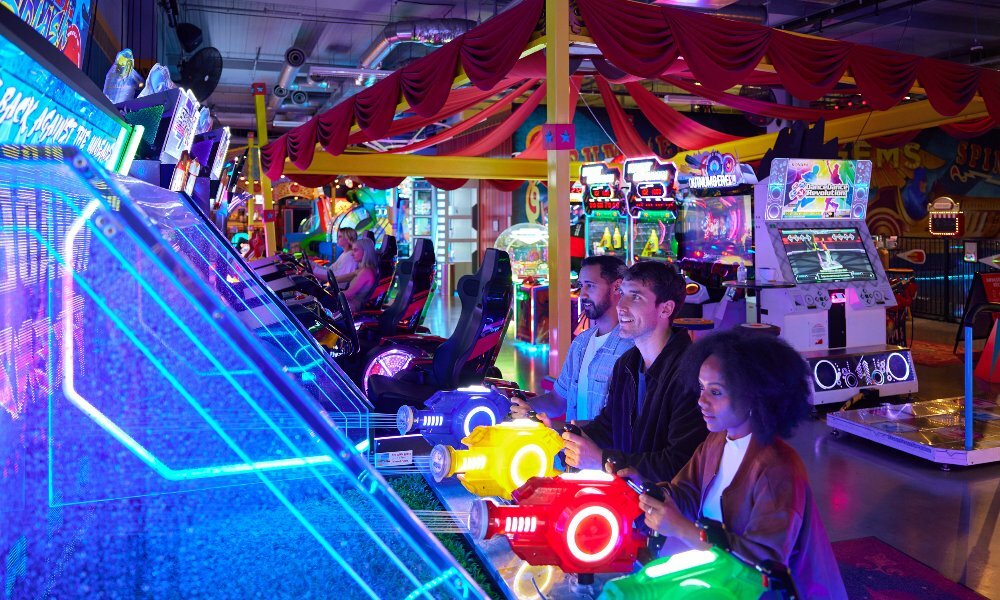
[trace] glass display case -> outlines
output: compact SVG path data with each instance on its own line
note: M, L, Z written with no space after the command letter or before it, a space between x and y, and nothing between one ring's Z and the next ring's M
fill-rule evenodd
M494 246L510 254L515 285L514 321L516 328L516 339L533 344L548 344L548 231L546 226L534 223L524 223L515 225L501 232Z

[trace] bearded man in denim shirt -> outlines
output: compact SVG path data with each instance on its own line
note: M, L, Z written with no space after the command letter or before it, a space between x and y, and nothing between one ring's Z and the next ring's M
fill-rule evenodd
M513 417L525 417L529 410L535 410L543 421L558 429L562 424L561 416L565 414L565 421L588 421L598 414L606 401L608 385L612 370L618 358L634 346L633 341L620 336L616 306L620 297L620 285L626 269L625 263L618 256L604 255L588 257L582 263L578 280L582 312L591 320L591 327L573 339L565 362L552 392L532 398L528 403L515 398L511 410Z

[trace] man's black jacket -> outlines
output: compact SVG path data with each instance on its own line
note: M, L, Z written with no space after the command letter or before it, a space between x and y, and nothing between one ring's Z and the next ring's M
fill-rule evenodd
M616 361L609 383L607 403L597 417L582 429L604 452L603 461L613 457L619 469L632 466L643 478L654 481L670 481L689 460L698 446L707 436L706 426L697 403L699 394L696 386L686 383L680 375L678 367L691 341L686 331L674 329L666 345L646 372L646 395L641 414L637 414L638 377L643 358L637 347L629 350Z

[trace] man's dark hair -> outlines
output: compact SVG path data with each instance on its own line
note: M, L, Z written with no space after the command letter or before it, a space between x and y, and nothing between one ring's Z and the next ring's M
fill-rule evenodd
M612 255L599 255L587 257L581 262L581 268L591 266L596 266L600 268L600 275L607 283L612 284L617 280L622 279L627 271L626 263L619 257Z
M674 268L666 263L648 260L635 262L627 271L623 280L636 282L640 282L653 291L657 304L673 300L675 305L671 321L679 314L686 298L686 285L684 277Z
M737 328L712 334L698 341L686 350L681 372L686 384L698 389L698 377L701 366L712 355L719 361L723 382L731 400L739 410L749 410L752 434L763 443L770 443L776 435L785 439L791 435L796 425L806 419L812 411L809 402L811 391L809 368L803 357L783 340L774 335Z

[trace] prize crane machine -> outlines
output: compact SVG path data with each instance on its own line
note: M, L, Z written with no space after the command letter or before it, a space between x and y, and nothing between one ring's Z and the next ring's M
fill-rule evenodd
M886 345L886 309L897 304L865 221L871 172L871 161L774 159L770 177L756 185L754 201L755 279L750 282L758 292L758 313L762 322L780 327L780 335L801 352L810 364L814 379L813 404L843 402L866 390L882 396L915 393L917 378L908 348Z
M751 167L739 163L734 156L714 151L695 156L687 161L691 170L688 175L679 177L682 186L679 195L680 215L676 230L679 241L678 255L681 268L689 280L704 290L701 313L690 315L714 320L714 329L724 329L746 322L745 300L741 291L723 286L723 282L736 280L740 265L748 269L753 266L753 240L752 213L753 185L758 182ZM697 311L693 297L689 297L684 307Z
M586 256L610 254L619 256L628 264L631 259L628 249L630 234L630 222L621 192L622 177L620 168L603 163L591 163L581 166L581 181L584 187L583 202L585 217Z
M677 241L673 232L677 218L676 191L676 167L671 163L662 163L654 157L624 161L624 184L626 204L631 221L631 232L628 238L628 255L635 260L646 260L673 261L677 256Z
M546 226L534 223L525 223L515 225L501 232L495 243L495 247L510 254L515 289L514 315L513 319L516 329L516 339L533 344L548 344L548 307L549 297L548 274L548 231Z

